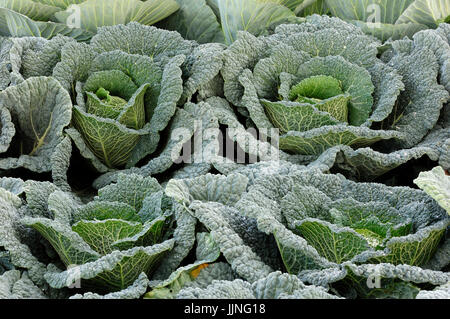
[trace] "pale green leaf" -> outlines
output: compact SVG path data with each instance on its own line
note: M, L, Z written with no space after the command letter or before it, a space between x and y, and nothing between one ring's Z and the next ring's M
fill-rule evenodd
M94 220L92 221L82 220L76 223L72 226L72 230L80 235L81 238L95 251L102 255L106 255L110 253L114 250L113 243L122 239L133 236L141 231L143 227L142 224L138 223L115 219L109 219L98 221Z
M0 7L9 9L16 12L26 16L33 20L41 21L45 21L51 20L54 13L60 11L60 8L44 4L40 1L26 0L0 0Z
M252 0L240 1L242 0L218 0L218 6L221 23L227 44L233 43L236 39L238 31L247 31L255 35L260 35L266 32L267 28L273 25L281 22L287 18L294 16L293 12L283 6L272 3L261 3L260 1Z
M351 229L347 228L338 229L333 225L324 221L313 219L305 219L298 223L296 227L302 237L324 257L328 260L338 264L351 259L369 248L367 241L361 236Z
M79 28L95 33L98 27L115 25L120 24L126 24L133 21L146 25L151 25L165 18L175 12L179 7L175 1L171 0L149 0L145 1L133 0L86 0L81 3L69 8L65 11L55 12L55 17L60 23L65 24L69 23Z
M437 27L440 22L444 20L450 16L450 3L446 0L415 0L403 13L397 22L398 23L412 23L425 25L431 28Z
M132 249L124 251L114 251L108 255L91 262L85 263L62 272L47 272L45 277L50 286L57 288L62 288L67 287L78 280L81 280L81 286L85 285L91 287L98 288L113 292L122 290L132 285L135 281L143 272L149 276L164 256L173 246L173 240L168 240L163 243L147 247L136 247Z
M161 191L161 187L156 179L151 177L144 177L134 174L120 174L118 177L117 183L106 186L99 190L97 199L95 200L126 203L132 207L138 212L142 207L144 198L153 193Z
M78 265L93 261L98 259L101 255L96 252L76 233L71 230L70 226L48 219L40 218L24 218L22 222L26 225L32 227L38 231L43 237L47 239L56 251L63 262L66 266L73 265Z
M428 194L432 197L450 214L450 176L446 174L442 167L437 166L433 170L426 172L421 172L414 182L416 184Z
M68 27L66 24L50 22L34 21L26 16L11 10L2 7L0 10L0 35L6 36L17 37L33 36L34 37L43 37L49 39L59 34L69 36L81 41L87 41L92 37L92 33L81 29Z
M212 9L207 5L205 0L177 0L177 2L180 6L180 9L169 17L158 24L158 27L179 32L185 39L194 40L200 43L208 43L215 42L224 43L225 39L220 25Z

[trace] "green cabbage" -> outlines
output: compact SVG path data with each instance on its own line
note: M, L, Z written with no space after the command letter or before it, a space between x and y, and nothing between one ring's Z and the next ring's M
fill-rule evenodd
M152 178L145 179L141 177L130 175L123 175L117 183L101 189L95 200L87 204L66 209L62 208L68 201L67 194L57 190L49 195L48 200L49 209L53 206L54 218L36 217L25 217L22 222L38 231L54 248L67 270L61 272L56 269L45 274L46 281L54 288L62 288L77 284L101 292L113 292L125 289L134 283L142 273L149 275L156 269L160 261L174 245L174 240L168 238L172 216L169 206L164 208L158 213L148 214L144 205L145 198L162 189L156 180Z
M224 95L229 102L237 107L238 112L246 119L247 127L254 127L263 132L274 128L279 130L279 146L282 151L302 156L305 162L312 162L310 157L332 167L334 163L357 179L373 179L413 159L427 155L434 161L444 161L447 155L444 144L448 137L448 124L445 117L440 116L450 95L443 85L447 83L447 70L448 45L438 33L446 31L446 23L437 31L428 30L418 34L413 40L400 40L391 44L380 58L381 43L354 26L336 18L314 15L306 18L305 23L278 26L272 36L256 37L246 32L241 32L238 39L225 52L225 65L221 72L224 82ZM425 35L432 32L436 44L430 47L430 41ZM273 144L278 142L277 136L273 136Z

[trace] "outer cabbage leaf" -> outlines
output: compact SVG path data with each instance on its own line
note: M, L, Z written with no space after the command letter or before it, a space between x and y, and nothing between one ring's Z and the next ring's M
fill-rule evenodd
M10 77L10 73L11 69L10 62L9 52L13 44L11 40L5 37L0 37L0 90L3 90L8 87L11 81Z
M297 276L279 272L270 273L267 277L257 281L252 284L254 293L257 299L290 299L288 298L297 299L339 299L339 298L327 292L323 287L309 286L305 285Z
M118 292L115 292L104 295L101 295L94 293L89 292L84 294L77 294L69 298L72 299L116 299L139 299L143 295L144 295L147 290L149 281L145 273L141 273L141 274L132 285Z
M190 206L195 217L199 219L211 232L214 239L219 245L224 256L231 265L232 269L248 281L252 282L263 277L272 271L272 268L264 262L263 258L258 255L243 239L240 234L233 229L233 226L224 215L230 213L227 208L220 204L212 203L208 204L199 202L193 202Z
M79 28L72 28L62 23L34 21L25 15L14 11L4 7L0 7L0 33L2 36L19 37L41 37L49 39L59 34L71 37L80 41L87 41L92 37L92 33L91 33Z
M270 2L262 3L258 1L221 0L217 3L220 14L220 18L226 43L231 44L236 38L236 34L238 30L247 30L252 33L258 35L264 33L266 29L266 27L280 22L294 15L288 8Z
M49 5L40 1L24 0L5 0L1 2L2 7L3 7L20 13L27 16L31 19L35 20L46 21L50 20L54 13L59 12L59 8Z
M415 284L428 283L435 285L442 285L448 281L448 274L443 272L426 270L421 268L407 265L378 264L376 265L368 264L360 266L348 263L346 266L347 277L345 281L349 280L357 284L353 285L361 296L368 298L392 298L403 299L401 298L412 299L418 295L419 290ZM376 287L370 288L374 282L381 288Z
M169 17L157 25L158 27L179 32L185 39L195 40L200 43L206 43L215 42L224 43L225 39L220 25L212 9L207 4L207 0L177 0L177 2L180 6L180 9Z
M236 34L238 30L245 30L258 35L266 32L267 27L278 24L289 18L295 17L293 11L295 4L303 1L295 1L288 3L277 1L265 1L253 0L249 1L235 0L203 0L199 1L183 0L177 0L180 5L180 10L160 25L165 28L178 31L187 38L195 40L201 43L212 42L218 42L230 44L236 39ZM195 23L195 28L191 28L193 23Z
M173 247L173 241L169 240L162 243L147 247L137 247L124 251L114 251L110 254L100 258L93 262L88 262L59 273L55 272L47 272L45 276L48 283L54 288L63 288L74 284L79 280L87 280L86 286L91 285L112 291L119 291L124 289L133 284L136 279L142 272L147 273L152 272L165 253Z
M215 281L205 289L189 287L181 290L177 295L177 299L255 299L252 292L251 288L251 284L247 282L240 279L237 279L233 281L229 281L219 280Z
M450 15L450 5L447 1L443 0L416 0L404 11L397 22L398 23L412 23L421 24L425 25L430 28L434 28L442 22L446 20Z
M18 196L3 188L0 188L1 204L0 214L2 222L0 226L0 247L3 247L6 251L11 264L18 268L28 270L28 275L33 281L35 283L41 286L44 284L43 276L45 272L45 266L32 252L32 251L28 245L22 242L23 230L19 226L20 220L22 217L22 212L19 210L22 205L21 199Z
M439 166L428 172L424 172L420 173L418 178L414 180L414 184L415 183L428 194L432 197L450 214L450 176L446 175L442 167Z
M28 36L51 38L58 34L66 35L80 41L89 41L96 32L98 27L129 23L133 21L146 25L151 25L171 15L179 9L179 5L173 0L166 1L160 0L150 0L146 1L134 0L123 1L119 0L110 1L100 0L41 1L24 0L6 0L1 2L0 17L0 33L7 36L19 37Z
M406 36L411 37L416 33L424 29L431 28L435 28L450 15L450 8L448 2L444 0L396 0L392 1L382 0L373 0L369 1L353 0L348 1L336 0L326 0L326 4L332 15L350 22L360 27L365 33L373 35L384 41L391 39L400 39Z
M133 0L128 0L124 1L118 0L86 0L63 11L55 13L56 20L61 23L73 22L77 27L92 33L96 32L98 27L105 26L109 26L119 24L126 24L133 21L146 25L151 25L169 16L180 8L174 0L165 1L163 0L149 0L145 1ZM79 16L73 17L74 11Z
M55 66L60 60L60 51L65 44L76 42L72 39L61 35L58 35L49 40L41 37L32 37L10 38L11 44L12 44L5 56L6 61L11 63L9 72L10 84L12 85L16 85L31 77L44 76L51 76Z
M194 246L196 238L196 230L197 220L187 212L183 206L175 202L173 208L177 227L174 231L173 236L175 243L174 247L168 254L154 274L153 279L156 280L160 280L167 279L180 265L184 259L191 251Z
M0 276L0 299L46 299L46 297L40 288L35 285L29 278L26 272L22 273L18 270L11 270L6 272Z
M13 139L16 132L13 122L11 120L11 114L7 108L3 108L0 110L1 122L1 136L0 140L1 142L0 147L0 151L3 153L7 151L10 146L11 142Z
M450 298L450 292L449 288L450 284L448 283L439 287L438 287L431 291L421 290L416 297L416 299L446 299Z

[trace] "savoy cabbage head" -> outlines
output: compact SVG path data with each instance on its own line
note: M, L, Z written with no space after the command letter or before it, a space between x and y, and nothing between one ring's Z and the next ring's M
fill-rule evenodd
M174 240L170 239L172 214L170 203L160 201L159 211L148 204L153 195L161 191L161 187L155 179L123 174L118 182L100 190L98 195L91 203L80 205L66 193L56 190L48 196L49 212L47 216L29 216L24 218L22 222L38 231L52 246L67 269L62 272L56 268L50 269L44 276L52 288L64 288L76 284L98 291L114 292L122 290L133 284L143 272L147 277L156 269L160 261L174 246Z
M398 280L417 284L428 282L439 285L448 280L446 273L439 272L426 274L426 270L420 269L429 263L446 232L450 221L445 211L423 192L405 187L390 187L383 185L351 182L338 175L325 175L312 169L288 175L276 175L259 177L235 206L246 216L256 219L260 230L275 237L280 254L287 272L296 274L304 281L320 285L336 283L341 289L344 283L361 296L369 297L377 292L368 288L364 283L373 275L383 279L384 288L402 285Z
M379 176L409 160L427 155L433 160L445 162L447 154L445 144L448 137L448 121L440 116L450 93L445 89L447 69L445 58L448 54L447 24L443 24L438 31L427 30L416 35L414 40L405 39L392 43L380 58L381 43L372 37L365 35L359 28L335 18L314 15L306 18L306 23L278 26L272 36L255 37L247 32L241 32L238 39L225 51L225 63L221 73L224 80L224 95L246 120L247 127L254 127L259 130L279 129L279 148L288 153L334 163L354 177L362 179L369 179ZM430 45L425 32L433 32L441 45Z
M173 164L173 157L184 142L194 134L195 107L183 107L218 74L222 64L223 45L215 44L200 45L193 41L184 40L178 33L134 23L100 28L89 44L77 42L70 38L59 35L49 40L38 37L12 38L2 39L2 86L1 111L2 117L1 160L0 168L6 170L23 167L33 171L46 172L52 171L54 180L64 181L72 156L72 143L95 171L101 173L134 167L144 159L152 159L150 165L153 173L164 171ZM177 136L172 139L170 132L179 127L189 131L190 136L183 136L183 141Z

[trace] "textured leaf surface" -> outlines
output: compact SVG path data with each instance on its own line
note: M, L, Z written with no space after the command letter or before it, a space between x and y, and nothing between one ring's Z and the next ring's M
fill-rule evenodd
M320 254L329 260L338 264L343 262L349 260L360 253L368 249L368 245L366 240L355 232L350 229L337 229L333 227L333 225L322 221L311 219L305 219L296 226L302 237L304 237L310 245L314 247Z
M111 299L115 300L120 299L139 299L143 295L144 295L148 288L149 281L144 272L136 280L133 284L126 288L117 292L110 293L105 295L101 295L94 293L77 294L69 298L71 299Z
M183 39L179 33L163 30L150 26L144 26L138 23L132 22L126 25L109 26L100 28L91 41L92 47L98 52L106 52L118 50L131 54L136 54L150 57L157 62L165 58L170 58L179 55L189 55L193 47L193 43Z
M220 247L221 251L234 270L242 277L251 282L255 281L271 272L270 266L266 265L261 259L241 238L230 225L226 219L220 215L226 214L221 204L194 202L191 206L194 216L200 220L204 225L210 228L211 234L214 239Z
M94 250L103 255L107 255L113 251L113 245L116 241L133 236L141 231L143 227L141 223L134 223L120 220L108 219L109 220L97 221L80 221L72 226L72 230L79 234L84 241Z
M47 299L42 290L33 283L29 278L26 273L21 274L19 270L13 270L6 272L0 276L0 299Z
M269 274L267 277L257 281L252 286L256 299L336 299L339 298L330 294L323 287L309 286L305 285L297 276L284 273L279 271Z
M191 203L193 200L197 200L207 202L217 202L225 204L232 204L236 202L246 187L248 181L246 177L239 174L231 175L227 177L208 174L207 175L192 179L176 180L169 181L165 191L167 195L172 197L181 202L186 203Z
M4 153L5 152L7 151L10 146L10 144L16 132L14 125L12 121L10 111L6 108L1 108L0 110L1 122L1 126L0 147L0 152Z
M58 35L49 40L38 37L32 37L14 38L11 40L13 44L8 54L8 58L11 62L11 71L10 69L11 84L18 84L31 77L44 76L51 76L55 66L60 60L60 51L66 44L76 42L72 39L61 35Z
M168 254L161 263L160 267L155 272L153 279L158 280L163 280L168 278L180 265L183 259L188 255L195 244L197 219L190 215L182 205L174 203L175 218L177 225L176 229L174 230L173 237L175 241L174 247Z
M446 284L441 286L431 291L423 290L420 291L416 297L416 299L446 299L450 298L450 288L448 283Z
M379 141L403 137L400 133L393 131L379 131L368 129L364 127L338 126L325 126L305 132L291 131L284 135L280 136L280 149L298 154L310 155L311 154L319 155L331 147L339 145L348 145L357 148L367 146Z
M194 288L189 287L181 290L177 295L177 299L255 299L252 290L251 284L247 282L240 279L237 279L233 281L226 281L222 280L214 282L205 289L199 288Z
M99 259L100 255L89 247L77 233L73 232L69 226L49 219L39 218L24 218L23 223L34 228L44 237L50 242L66 266L73 265L79 265Z
M156 179L151 177L145 178L141 176L133 174L120 174L117 183L105 187L99 190L97 199L103 201L119 202L127 204L132 207L137 211L141 209L144 198L150 194L161 190L161 187Z
M46 269L45 265L39 261L37 257L35 257L29 247L21 241L20 229L16 226L20 224L21 214L19 210L22 204L19 197L8 191L3 188L0 188L0 214L2 222L0 225L0 246L7 250L11 264L17 267L28 270L30 278L37 284L42 285L44 284L43 275Z

